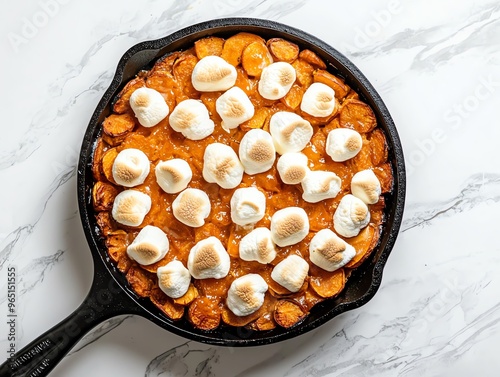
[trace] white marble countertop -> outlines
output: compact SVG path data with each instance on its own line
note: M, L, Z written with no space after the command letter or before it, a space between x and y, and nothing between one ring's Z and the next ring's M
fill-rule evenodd
M92 281L92 258L83 234L77 208L75 167L82 137L95 106L109 84L121 54L140 41L159 38L188 25L213 18L235 16L266 18L282 22L316 35L345 54L365 73L384 99L396 123L405 149L408 172L407 204L401 233L387 264L381 288L367 305L342 315L306 335L274 345L242 349L213 347L181 338L138 316L117 317L86 336L50 375L55 377L92 376L327 376L498 376L500 361L496 351L500 338L500 281L496 264L500 262L497 222L493 214L500 210L500 174L498 105L500 96L500 6L497 0L450 0L430 1L367 0L338 3L316 0L266 0L249 2L240 0L202 0L96 1L43 0L4 3L0 26L1 72L2 136L0 140L0 324L0 361L8 357L7 290L7 268L17 268L17 320L16 343L17 350L67 316L83 301Z

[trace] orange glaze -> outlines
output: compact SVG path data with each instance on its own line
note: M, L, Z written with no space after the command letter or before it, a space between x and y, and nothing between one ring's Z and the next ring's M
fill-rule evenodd
M245 174L239 187L255 186L265 193L267 201L266 215L254 226L259 227L270 227L270 217L278 210L292 205L304 208L310 220L310 234L298 244L281 248L277 247L278 255L274 261L267 265L241 260L238 256L238 241L248 232L231 222L230 200L235 189L224 189L213 183L208 183L202 178L203 156L206 145L216 142L231 146L238 153L239 142L248 129L249 121L239 127L228 132L222 129L221 120L215 110L215 101L223 92L197 93L190 84L190 73L197 60L192 49L169 58L175 63L168 62L168 58L157 64L146 79L144 84L162 93L172 112L176 104L187 98L202 99L215 123L215 133L200 141L189 140L171 129L168 123L168 117L155 127L145 128L136 123L136 127L115 147L118 152L128 148L138 148L147 155L151 163L149 175L144 183L133 188L149 195L152 200L152 207L139 228L131 228L112 222L112 229L123 229L129 233L129 237L123 241L123 250L132 241L142 227L149 225L157 226L166 233L170 242L170 250L162 260L152 265L140 267L152 273L150 277L154 281L157 268L173 260L179 260L186 266L190 249L200 240L212 236L218 237L226 247L231 258L231 268L227 277L218 280L214 279L195 280L194 284L200 294L222 304L232 280L247 273L261 274L275 294L287 294L287 290L270 279L272 267L291 254L298 254L310 263L308 255L309 243L315 232L325 228L333 229L333 214L341 198L350 191L350 182L353 175L367 164L369 157L359 161L355 159L341 163L333 162L325 151L326 138L329 130L339 127L338 114L327 122L312 121L314 132L311 141L302 152L308 156L310 170L326 170L335 172L342 180L341 191L337 197L316 203L308 203L303 200L301 185L286 185L281 182L275 164L269 171L251 176ZM202 227L192 228L180 223L172 214L171 204L177 195L164 193L156 182L154 170L159 161L180 158L188 162L193 172L193 178L188 187L201 189L209 196L212 206L211 213ZM235 84L248 94L257 111L266 108L267 119L263 126L263 130L268 130L270 114L280 111L294 111L303 116L302 111L289 108L281 100L273 101L263 99L257 91L258 79L248 76L242 66L237 66L238 77ZM295 301L307 311L316 303L324 300L304 285L304 291L295 295ZM385 148L385 141L380 141L380 129L365 134L361 156L369 156L374 153L380 161L380 151L374 151L370 142L371 133L376 132L377 148ZM383 220L383 206L374 205L370 208L373 225L379 228ZM173 66L173 74L166 73L158 68L161 64ZM310 275L319 269L314 265L310 270ZM103 151L112 147L103 142ZM129 107L124 114L133 114ZM322 270L321 275L329 274ZM120 103L125 109L127 104ZM93 161L98 165L102 161ZM386 162L384 158L379 163ZM123 258L128 258L125 252Z

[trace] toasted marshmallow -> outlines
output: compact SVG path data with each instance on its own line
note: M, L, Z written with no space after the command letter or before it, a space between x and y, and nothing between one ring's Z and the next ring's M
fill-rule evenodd
M145 217L151 208L151 198L147 195L141 192L134 190L124 190L115 197L112 210L112 216L117 222L126 226L139 226L143 221Z
M179 103L172 112L169 118L169 125L176 131L182 133L183 136L191 140L200 140L212 134L214 130L214 122L210 118L208 110L204 104L200 101L192 99L188 99Z
M166 117L169 113L169 108L162 95L157 91L153 89L145 87L138 88L132 94L129 101L133 111L140 124L145 127L152 127L156 125Z
M192 178L192 171L189 165L184 159L175 159L164 161L160 161L155 168L156 179L159 186L167 193L172 194L177 193L185 189L191 180Z
M246 173L250 175L264 172L270 169L273 165L276 158L276 152L271 135L267 132L260 129L252 129L245 134L241 140L239 148L239 157Z
M268 228L260 227L254 229L240 240L239 247L239 255L242 260L249 261L256 261L260 263L265 264L272 262L276 256L276 249L271 236L271 232Z
M188 269L178 260L170 261L167 265L157 268L158 285L161 290L168 296L175 299L183 296L188 291L191 280L191 276Z
M356 252L353 246L350 245L329 229L322 229L312 238L309 248L309 254L311 262L323 269L330 272L334 271L344 266L355 256Z
M302 198L307 202L312 203L316 203L322 200L336 197L340 191L341 187L341 180L335 173L328 171L309 171L304 180L302 180L301 184L303 191Z
M199 227L203 225L211 210L211 204L208 196L204 191L193 188L188 188L181 192L172 203L172 211L175 218L184 224L193 227Z
M326 153L336 162L343 162L356 156L362 148L362 140L361 136L357 131L345 128L337 128L339 129L334 129L328 133L326 144Z
M166 234L159 228L155 226L146 225L139 233L131 244L127 248L127 254L131 259L136 261L142 265L150 265L159 261L166 255L169 249L169 241Z
M280 285L292 292L298 292L304 283L304 282L309 270L309 264L301 257L293 254L283 260L275 266L271 273L271 278Z
M141 184L144 182L150 171L150 163L148 157L140 149L129 148L121 151L115 158L112 168L112 174L113 178L117 184L127 187L133 187Z
M295 207L289 207L276 211L271 219L271 233L274 243L281 247L292 245L302 241L307 235L309 231L309 221L306 213L303 208Z
M277 169L280 177L282 181L286 184L297 184L301 182L305 178L307 173L309 172L307 156L299 152L290 152L288 153L284 153L278 160L277 165Z
M234 191L233 195L230 202L231 210L231 218L233 222L241 226L254 223L260 220L264 217L266 206L266 199L264 194L255 187L250 187L246 188L240 188Z
M232 283L228 291L226 303L229 309L237 316L245 316L253 313L263 306L266 291L268 290L268 286L264 279L259 274L248 274L235 279Z
M367 169L359 172L354 175L351 181L351 191L353 195L360 199L367 204L374 204L378 202L380 197L381 191L381 187L380 182L377 177L372 170Z
M210 183L216 183L223 188L228 189L234 188L240 184L243 176L244 169L237 155L231 147L220 143L214 143L207 146L204 153L204 161L202 174L205 180Z
M229 255L219 239L212 236L198 242L190 251L188 258L188 267L189 271L194 278L199 279L213 278L218 279L225 277L228 273L230 268L230 260Z
M222 127L226 129L232 129L237 127L242 123L252 118L254 114L254 106L245 92L238 87L232 87L219 97L216 101L216 111L222 119Z
M331 115L335 109L336 106L335 93L333 89L326 85L320 82L311 84L304 94L301 103L301 110L315 117L326 117Z
M207 56L198 61L193 70L191 78L193 86L196 90L204 92L224 91L234 86L237 78L237 72L234 66L233 66L220 57L216 56Z
M310 123L295 113L282 111L274 114L270 120L270 132L273 139L276 150L279 154L282 154L290 152L299 152L304 149L311 138L313 134L313 129Z
M296 72L291 64L284 62L277 62L271 64L263 69L259 82L258 87L259 94L263 97L270 100L276 100L285 96L289 91L296 79Z
M347 193L341 200L334 214L333 220L334 222L334 228L337 233L345 237L353 237L358 235L361 229L367 226L370 220L370 213L368 207L364 202L353 195Z

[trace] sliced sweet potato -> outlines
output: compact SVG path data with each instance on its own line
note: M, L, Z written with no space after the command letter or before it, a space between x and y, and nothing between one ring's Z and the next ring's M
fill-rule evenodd
M280 38L274 38L267 41L267 45L275 61L282 61L292 63L298 58L299 54L299 49L298 45Z
M385 136L382 130L376 128L369 137L369 142L371 153L371 159L373 166L378 166L387 161L388 155L388 150Z
M344 288L346 279L345 278L344 271L342 268L335 271L331 272L326 271L316 266L311 266L311 271L310 284L312 289L321 297L326 298L330 298L335 296L341 292Z
M264 41L257 41L251 43L244 49L242 54L241 63L243 68L249 76L260 77L262 70L273 62L273 59Z
M176 60L181 56L181 52L175 52L163 57L158 60L148 74L148 78L155 75L164 76L168 76L173 77L173 66Z
M144 78L140 77L136 77L127 83L118 95L117 99L113 106L113 110L115 113L122 114L130 110L130 105L129 103L130 97L135 90L141 87L145 86L145 82Z
M115 137L122 136L133 130L135 123L135 118L132 114L128 113L122 114L111 114L104 120L103 125L103 132L111 137Z
M137 265L132 265L126 274L126 278L129 283L134 291L141 297L145 297L150 296L152 288L154 283L152 277L150 273L144 270Z
M222 321L228 325L238 327L244 326L257 319L263 314L263 310L260 309L253 313L249 315L245 316L237 316L233 313L232 313L230 309L224 306L221 313Z
M95 183L92 192L93 206L95 211L107 211L112 209L114 200L119 193L117 188L110 184L99 181Z
M226 296L227 290L232 282L233 278L229 275L224 278L220 279L209 278L207 279L198 279L194 280L194 284L199 291L202 296L217 297L222 297Z
M107 144L112 147L114 147L118 146L124 141L127 136L127 134L121 135L123 136L112 137L104 133L102 135L102 140Z
M182 318L184 314L185 308L184 306L176 304L157 286L154 286L152 290L151 289L151 294L150 298L154 305L156 306L163 312L172 320L178 320Z
M377 243L379 238L379 229L372 224L370 224L362 230L357 236L346 240L348 243L355 248L356 252L354 258L345 266L349 268L354 268L359 266L370 254L373 250Z
M371 168L372 164L371 159L371 150L369 142L363 134L361 135L363 144L361 149L356 156L346 162L346 164L350 167L353 172L357 172L363 170Z
M254 42L264 42L264 40L259 36L255 34L245 32L241 32L227 39L224 44L222 52L221 57L225 60L231 65L236 66L240 64L242 57L243 50L250 44Z
M195 299L199 296L199 293L196 287L192 284L190 284L190 285L187 292L182 296L173 300L174 303L177 304L185 306L189 305Z
M212 36L198 40L194 43L195 47L195 53L199 60L207 56L221 56L224 43L224 39L217 37Z
M370 106L363 102L355 99L350 99L343 102L340 112L340 127L351 128L361 133L366 133L372 131L376 126L377 122L374 114Z
M126 274L134 262L125 254L123 254L119 259L117 263L117 266L118 270L125 274Z
M359 100L359 94L353 90L351 89L350 89L345 99L346 100L350 99L354 99Z
M126 254L126 249L128 245L128 237L127 233L123 230L116 230L109 233L107 236L105 243L108 249L108 253L110 257L113 261L117 263L120 259L124 257L124 256L128 258Z
M306 314L305 312L298 304L288 300L281 300L276 303L274 314L274 318L277 324L285 328L288 328L298 323Z
M111 233L114 229L110 212L108 211L102 211L104 212L99 212L96 216L96 220L102 235L106 237L107 236Z
M242 130L247 131L251 129L255 129L257 128L262 129L265 123L267 118L272 114L272 110L270 108L266 107L261 107L256 109L254 116L249 120L243 123L239 126Z
M381 186L381 192L383 193L387 193L391 191L392 190L393 182L393 177L392 168L390 164L389 163L385 163L380 166L374 168L373 171L377 177L380 182Z
M96 144L96 146L93 155L92 165L92 169L93 177L95 181L99 181L105 179L105 177L102 170L102 159L105 152L105 146L102 139L100 138L99 138Z
M178 84L182 86L183 94L188 98L199 98L200 95L199 92L194 89L191 78L192 72L198 60L196 56L189 54L184 54L176 60L173 66L173 71L174 77ZM186 98L177 98L177 103Z
M102 170L106 179L112 183L115 183L113 177L112 170L113 164L115 159L118 154L118 152L115 147L105 152L102 158Z
M301 86L297 84L293 84L290 90L280 101L288 107L293 110L296 110L299 106L302 100L303 95L305 91L302 86Z
M188 318L191 323L197 328L203 330L211 330L217 328L219 325L221 317L221 310L218 302L210 299L206 297L198 297L193 301L189 307L188 314Z
M301 295L308 287L308 283L309 285L307 278L304 282L301 288L296 292L292 292L275 282L275 281L271 279L268 283L269 287L269 293L273 296L277 298L290 298L295 297Z
M273 312L268 312L263 315L256 320L254 322L250 323L248 327L253 330L260 331L267 331L276 328L276 323L274 319Z
M312 287L311 283L308 288L304 293L304 302L303 306L305 306L305 309L309 311L313 306L325 300L325 299L317 294Z
M296 72L296 79L298 83L306 89L313 83L313 77L314 67L307 62L301 59L296 59L292 64Z
M314 71L313 76L313 81L316 82L322 83L328 86L334 90L337 99L341 99L345 97L349 91L349 87L344 83L344 81L325 70L320 69Z
M324 61L315 53L312 51L308 49L303 49L299 54L299 58L300 58L317 68L322 69L326 69L326 65Z

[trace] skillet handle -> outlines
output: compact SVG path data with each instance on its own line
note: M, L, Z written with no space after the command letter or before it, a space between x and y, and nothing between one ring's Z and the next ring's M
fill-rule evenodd
M9 359L0 366L0 377L38 377L47 376L82 337L94 327L105 320L121 314L140 314L128 296L109 275L105 276L103 269L96 268L93 284L89 293L82 304L69 316L16 353L14 357Z

